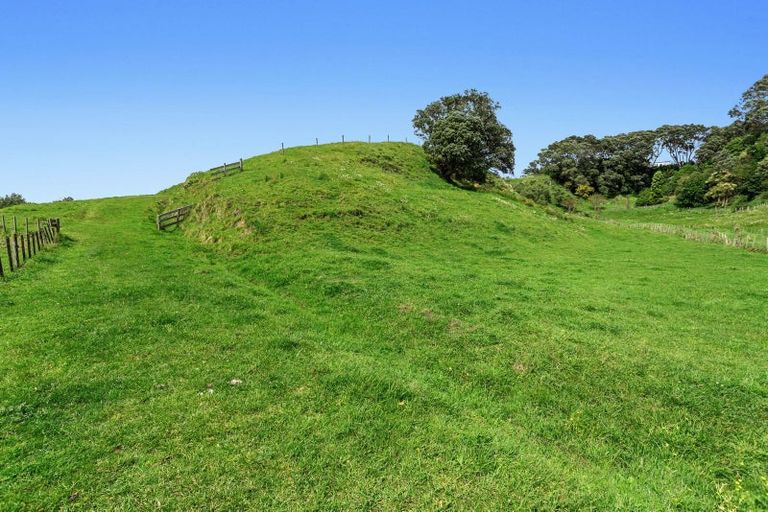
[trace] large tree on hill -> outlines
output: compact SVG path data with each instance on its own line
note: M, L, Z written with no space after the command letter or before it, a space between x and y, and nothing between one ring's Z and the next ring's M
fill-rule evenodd
M415 134L424 140L425 151L443 176L450 179L469 179L482 182L487 170L496 170L503 173L512 173L514 168L514 157L515 151L511 131L497 119L496 112L501 106L486 93L471 88L463 93L443 97L436 101L417 111L413 119ZM459 167L441 167L449 164L454 165L470 165L464 174ZM449 133L457 135L458 139L451 141L445 136ZM484 172L478 173L477 168L482 168ZM459 142L467 145L459 148Z
M768 73L752 85L748 90L743 93L740 102L729 111L730 116L742 122L746 131L755 133L759 133L768 130Z
M484 157L484 145L482 125L478 117L459 111L453 111L448 113L446 117L435 122L430 137L424 142L424 149L430 160L442 177L449 181L460 180L466 180L476 182L483 182L488 168L488 163Z

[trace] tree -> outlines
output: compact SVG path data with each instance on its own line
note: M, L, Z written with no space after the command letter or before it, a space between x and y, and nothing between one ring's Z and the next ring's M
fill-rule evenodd
M482 122L476 116L460 111L453 111L448 113L446 117L435 122L431 128L431 134L424 144L424 149L430 161L434 165L441 176L449 181L458 180L467 180L477 182L483 182L488 168L488 162L484 151L485 147Z
M497 119L496 112L501 106L486 93L471 88L463 93L443 97L424 108L417 111L413 119L415 134L424 140L424 146L428 153L439 146L432 139L439 124L453 112L458 112L477 121L460 120L456 115L450 123L455 127L462 123L466 129L472 124L479 138L478 157L482 159L485 171L494 170L504 173L513 173L515 151L511 131Z
M755 133L759 133L768 129L768 73L752 85L748 90L743 93L740 102L729 111L729 115L744 124L744 128L749 132Z
M524 171L528 174L546 174L573 192L581 185L585 184L611 198L619 194L628 194L635 193L649 185L652 173L651 163L658 157L655 132L639 131L605 137L599 140L595 135L573 136L551 144L540 152L536 160Z
M692 162L697 150L704 141L709 131L709 129L703 125L697 124L687 124L685 125L664 125L656 130L657 134L662 146L669 154L674 163L679 167Z
M589 185L593 190L598 186L597 181L602 169L601 146L600 139L591 134L584 136L571 136L551 144L539 152L536 160L532 162L525 171L526 174L545 174L574 193L580 185Z
M718 153L725 148L729 141L737 137L742 130L741 122L738 121L727 127L711 127L703 142L696 153L696 157L697 163L707 163L712 161Z
M693 207L702 206L707 203L706 196L708 189L707 181L708 177L706 173L696 171L686 176L680 178L676 192L675 205L682 207Z
M0 208L3 208L15 205L20 204L26 203L26 201L20 194L14 193L10 194L0 198Z
M653 198L659 200L663 198L664 194L664 183L665 179L663 171L656 171L653 176L650 188L651 193Z
M725 207L730 199L735 195L737 187L733 174L726 170L713 172L706 182L710 187L704 196L705 198L715 200L720 205Z

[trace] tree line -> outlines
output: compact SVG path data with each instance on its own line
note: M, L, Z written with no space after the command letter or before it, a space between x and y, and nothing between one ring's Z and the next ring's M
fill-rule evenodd
M741 203L759 198L768 200L768 74L745 91L739 102L729 113L734 121L726 127L707 127L700 124L664 125L654 130L639 131L598 138L593 135L567 137L544 148L524 172L528 175L545 175L571 192L585 198L597 193L607 196L637 194L639 206L661 203L674 197L676 205L683 207L701 206L712 203L724 206L735 199ZM659 159L664 153L672 160L666 165L660 165Z
M591 135L574 135L553 143L540 151L537 157L524 171L526 177L515 182L514 188L537 201L552 203L571 209L576 196L599 203L597 196L609 197L637 195L640 206L664 202L673 198L679 207L699 206L711 203L722 205L768 198L768 74L747 89L729 114L735 120L725 128L699 124L664 125L652 130L643 130L602 137ZM424 149L435 170L449 182L483 183L491 173L509 175L514 171L515 151L511 131L498 120L496 113L501 106L485 92L471 89L462 93L443 97L416 112L413 121L415 132L424 142Z
M17 193L12 193L0 198L0 208L3 208L15 205L27 203L23 196Z

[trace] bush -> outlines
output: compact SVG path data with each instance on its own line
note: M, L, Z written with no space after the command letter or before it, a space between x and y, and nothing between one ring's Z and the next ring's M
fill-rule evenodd
M734 210L748 206L750 201L749 197L745 195L737 195L731 199L730 203L730 207Z
M587 184L581 184L576 187L575 194L581 198L586 199L591 196L594 192L594 188Z
M563 187L554 182L549 176L543 175L531 175L512 181L512 188L521 195L539 204L546 205L553 205L565 208L571 210L575 203L575 196L568 191Z
M698 171L689 174L679 179L676 193L675 204L680 207L695 207L707 204L706 195L708 191L708 174Z
M665 198L659 194L655 193L651 188L644 189L638 194L636 202L636 206L642 207L643 206L649 206L659 204L664 202Z

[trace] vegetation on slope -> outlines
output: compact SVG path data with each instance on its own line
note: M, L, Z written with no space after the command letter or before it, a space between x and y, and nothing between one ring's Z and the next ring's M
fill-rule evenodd
M768 200L768 74L743 93L740 103L729 112L735 121L727 127L707 127L698 124L664 125L654 130L639 131L599 138L592 135L567 137L544 148L526 170L528 174L545 174L576 194L585 197L597 193L610 197L622 194L638 194L638 207L664 203L673 197L678 207L696 207L711 204L725 205ZM663 153L673 161L668 165L658 166L658 160Z
M520 509L729 510L765 508L766 503L768 387L764 368L768 263L765 256L579 219L564 221L496 192L475 192L451 186L430 172L417 146L347 144L293 149L247 160L244 172L215 180L200 174L158 196L13 207L18 214L60 217L71 242L0 284L4 320L0 341L0 502L21 509L356 509ZM198 211L179 232L157 233L153 221L154 210L195 202Z

